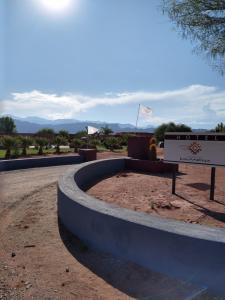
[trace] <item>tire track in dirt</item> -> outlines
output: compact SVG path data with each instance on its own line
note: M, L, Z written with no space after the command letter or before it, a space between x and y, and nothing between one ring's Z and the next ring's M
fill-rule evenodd
M24 203L22 202L25 202L29 200L29 197L31 197L40 192L40 188L38 188L27 194L26 194L23 196L18 200L14 202L6 208L1 212L0 213L0 233L1 235L4 231L4 230L10 222L10 216L15 214L15 211L13 210L18 209L16 208ZM56 184L56 182L48 184L47 184L41 187L43 189L47 188L53 185L54 184Z

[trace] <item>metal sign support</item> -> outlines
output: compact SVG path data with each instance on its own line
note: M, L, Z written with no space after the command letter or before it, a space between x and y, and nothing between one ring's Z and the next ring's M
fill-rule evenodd
M175 165L173 165L172 181L172 194L175 194L176 192L176 180L177 166Z
M211 180L210 195L210 200L214 200L215 184L215 177L216 169L217 168L213 167L211 169Z

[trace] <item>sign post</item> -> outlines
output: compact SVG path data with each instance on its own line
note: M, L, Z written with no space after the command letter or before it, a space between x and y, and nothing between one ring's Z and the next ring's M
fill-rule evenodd
M215 175L216 169L217 168L213 167L211 169L211 180L210 195L210 200L214 200L215 183Z
M173 170L172 185L172 194L176 194L176 171L177 173L176 169L176 165L173 166Z
M210 196L210 200L214 200L215 186L215 182L216 166L225 166L225 133L200 132L200 133L195 132L187 133L172 132L170 133L166 133L164 142L165 148L165 155L164 160L168 163L184 163L197 164L211 166L211 181ZM175 194L176 180L176 173L174 169L173 173L172 186L172 193Z

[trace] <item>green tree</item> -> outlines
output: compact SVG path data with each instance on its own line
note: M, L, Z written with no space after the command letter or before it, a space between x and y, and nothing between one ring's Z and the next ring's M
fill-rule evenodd
M33 141L33 139L31 137L27 136L20 136L19 138L19 142L22 148L22 155L26 156L27 154L27 148L32 145Z
M215 129L216 132L225 132L225 124L223 124L222 122L218 124L217 125Z
M17 148L18 141L16 137L9 136L5 136L1 138L1 143L6 151L5 156L6 160L7 159L11 158L11 153L13 149L15 149L16 146Z
M122 147L120 143L122 141L118 138L114 137L107 137L106 139L105 137L104 144L106 148L111 150L112 151L116 149L122 149Z
M40 137L50 140L48 141L53 141L55 136L55 133L53 129L49 128L44 128L40 129L36 134L39 138Z
M67 145L68 141L65 137L58 135L57 135L54 141L54 142L56 146L56 153L59 154L60 152L60 146L63 145Z
M83 146L87 144L81 140L77 138L74 138L71 142L70 147L74 148L74 152L77 153L79 149L83 147Z
M39 155L43 155L43 148L48 144L48 140L45 138L41 137L37 137L35 140L35 141L38 146L38 153Z
M7 117L1 117L0 120L0 133L7 134L11 134L16 132L16 126L14 121L11 117L5 116Z
M87 137L87 135L88 135L86 130L81 130L83 131L79 131L75 134L75 138L78 138L79 139L83 137Z
M190 127L184 124L176 124L172 122L168 123L164 123L157 127L155 131L155 135L157 139L158 142L164 140L164 136L166 132L190 132L193 130Z
M209 58L211 58L215 65L221 72L223 74L225 70L225 0L163 0L163 11L168 14L170 18L181 30L182 36L185 38L189 38L196 43L196 48L197 52L205 54Z
M60 130L58 133L58 135L63 137L67 139L68 141L70 139L70 135L68 131L66 130Z
M102 128L101 126L100 133L104 135L108 135L112 133L113 133L112 129L107 126L103 126Z

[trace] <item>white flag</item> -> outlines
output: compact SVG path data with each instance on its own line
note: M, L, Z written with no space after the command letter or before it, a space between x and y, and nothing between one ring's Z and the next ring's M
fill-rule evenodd
M96 128L91 126L88 126L88 134L91 134L89 135L94 134L100 131L99 130L99 129Z
M148 107L141 105L140 104L139 115L141 116L145 119L149 119L152 115L152 109Z

